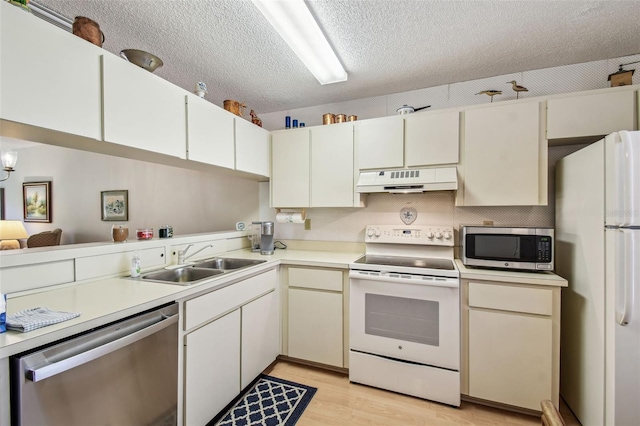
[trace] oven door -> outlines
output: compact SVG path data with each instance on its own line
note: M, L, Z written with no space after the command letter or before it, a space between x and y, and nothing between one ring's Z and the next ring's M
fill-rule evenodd
M357 351L459 371L460 361L460 347L459 280L455 278L425 277L418 275L383 273L351 270L350 275L350 349Z

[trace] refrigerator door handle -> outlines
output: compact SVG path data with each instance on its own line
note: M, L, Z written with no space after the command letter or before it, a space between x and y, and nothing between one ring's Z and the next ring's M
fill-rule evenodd
M622 280L617 280L618 284L623 286L622 291L623 297L622 312L619 312L617 303L616 306L616 319L619 324L623 326L628 325L631 320L634 308L635 290L638 285L636 273L637 268L635 263L637 262L635 237L638 232L627 229L619 229L623 234L623 241L624 251L621 261L622 272L621 276Z
M618 205L624 209L619 213L620 221L619 226L632 226L638 224L638 216L640 213L640 200L636 198L638 190L635 186L637 182L635 169L640 163L640 154L632 141L631 134L627 131L620 131L619 133L622 144L618 162L619 184L621 189L619 192L620 199Z

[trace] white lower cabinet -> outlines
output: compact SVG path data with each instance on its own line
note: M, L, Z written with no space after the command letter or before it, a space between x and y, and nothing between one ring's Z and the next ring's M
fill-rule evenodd
M539 411L541 399L552 399L552 322L550 318L515 315L507 313L470 310L469 315L469 395L483 399Z
M343 316L343 278L342 271L300 268L289 268L288 311L288 356L295 358L338 367L344 367L343 334L344 327Z
M199 296L184 302L183 326L184 330L184 425L206 425L278 356L280 347L279 300L276 288L277 274L275 268L265 272Z
M184 399L185 425L205 425L233 399L240 391L240 310L238 309L226 315L187 335L185 341L185 386Z
M475 398L540 411L540 400L549 399L557 406L559 399L559 310L560 292L559 288L485 281L463 281L463 297L468 298L463 303L463 353L463 359L467 361L467 372L463 361L463 393Z
M242 319L241 358L241 389L243 389L268 366L274 361L280 352L279 323L279 303L275 292L271 292L246 305L241 308Z

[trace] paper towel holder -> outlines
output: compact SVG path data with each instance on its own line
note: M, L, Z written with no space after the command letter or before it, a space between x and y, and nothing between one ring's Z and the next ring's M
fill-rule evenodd
M301 215L303 220L306 220L306 210L305 208L299 209L290 209L276 208L276 214L281 213L292 212L297 213L300 209L301 211Z

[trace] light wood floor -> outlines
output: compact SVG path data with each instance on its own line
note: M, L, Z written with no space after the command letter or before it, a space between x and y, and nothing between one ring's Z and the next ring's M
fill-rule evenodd
M540 417L506 411L463 401L460 409L441 404L361 385L349 383L348 375L284 361L279 361L266 373L272 376L314 387L318 389L296 426L330 426L353 425L403 426L452 425L541 425ZM580 424L565 407L561 407L561 412L568 426Z

